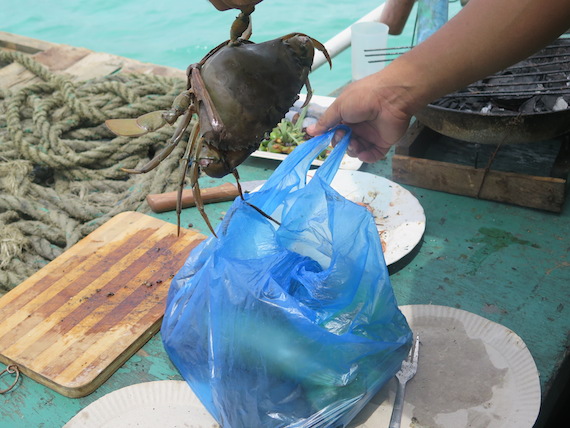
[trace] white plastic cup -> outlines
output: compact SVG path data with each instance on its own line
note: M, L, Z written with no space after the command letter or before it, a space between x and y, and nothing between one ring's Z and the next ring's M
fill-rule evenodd
M389 27L386 24L378 22L358 22L351 26L352 76L352 80L355 81L374 73L384 68L386 56L385 48L386 50Z

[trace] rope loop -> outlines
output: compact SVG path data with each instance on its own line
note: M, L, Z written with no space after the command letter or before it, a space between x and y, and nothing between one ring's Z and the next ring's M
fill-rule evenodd
M5 369L0 372L0 377L1 377L6 373L10 374L15 375L15 378L12 384L8 387L4 389L0 389L0 394L4 394L12 390L16 385L18 381L20 376L20 372L18 366L14 364L10 364L12 365L8 365Z
M28 84L0 90L0 297L115 215L125 211L149 212L146 194L168 192L178 180L178 161L184 150L182 143L154 170L146 174L130 175L120 169L138 169L165 147L172 136L175 128L168 126L136 138L118 137L111 133L103 123L109 118L134 118L152 111L169 109L177 95L186 88L186 80L169 77L143 74L119 73L80 82L72 76L54 73L29 55L12 51L0 51L0 65L17 63L32 75Z

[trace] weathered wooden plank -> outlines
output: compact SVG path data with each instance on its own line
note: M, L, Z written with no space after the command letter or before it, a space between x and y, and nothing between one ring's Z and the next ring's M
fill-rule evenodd
M485 175L485 169L477 168L461 165L394 154L392 161L393 177L396 182L413 185L424 188L473 197L551 211L561 212L564 202L566 180L552 177L540 177L514 173L489 170Z
M87 80L119 72L128 62L133 61L118 56L100 52L91 52L90 54L84 57L69 67L64 72L75 77L79 80Z
M186 72L183 70L171 67L157 65L149 63L145 63L136 61L130 61L122 67L121 72L125 73L129 73L150 74L159 76L180 78L186 80Z
M560 212L564 204L568 171L563 166L568 160L568 141L550 141L533 144L516 144L504 145L498 149L490 145L480 145L463 142L446 137L415 121L396 147L392 162L392 170L395 181L429 189L556 212ZM552 175L554 169L557 173Z
M0 31L0 48L32 54L46 50L54 46L56 44L49 42L1 31Z
M92 52L84 48L77 48L65 45L54 45L46 50L33 55L33 58L39 63L45 66L52 72L64 72ZM6 89L17 90L27 85L42 81L38 76L19 63L15 62L0 69L0 87Z
M106 53L94 52L88 49L50 43L2 32L0 32L0 49L16 51L33 54L33 58L53 72L60 73L65 73L72 76L77 80L87 80L119 72L151 74L186 79L185 72L179 69L142 62ZM0 88L16 90L28 85L42 80L19 63L12 63L0 68Z
M0 69L0 88L5 89L11 89L16 90L20 87L31 83L37 79L39 80L34 74L18 63L12 63Z
M175 68L155 65L110 54L98 52L91 52L90 54L82 58L63 71L68 74L72 75L81 80L86 80L120 72L127 73L152 74L157 75L185 78L185 72Z
M0 299L0 361L6 364L17 364L21 371L29 377L68 397L81 397L95 390L154 334L158 331L171 278L180 269L190 251L205 237L197 232L183 230L181 236L177 236L175 225L136 212L127 212L116 216Z
M69 68L92 52L89 49L76 47L65 45L56 45L35 55L34 54L34 59L45 66L53 72L64 72Z

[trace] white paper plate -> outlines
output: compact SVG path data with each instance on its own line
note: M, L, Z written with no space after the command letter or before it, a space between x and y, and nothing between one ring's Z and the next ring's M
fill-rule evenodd
M412 305L400 307L415 334L420 334L420 355L417 375L407 384L401 428L451 428L464 427L509 428L531 428L537 417L541 400L538 373L533 359L522 339L509 329L472 313L448 307L432 305ZM86 407L67 423L63 428L143 428L172 427L214 428L219 427L184 381L156 381L129 386L108 394ZM393 379L365 407L350 424L349 428L371 428L388 427L397 383Z
M432 305L411 305L400 307L415 334L420 335L420 347L418 373L407 383L401 428L420 428L424 427L443 428L472 427L499 428L531 428L538 416L541 400L541 396L538 372L534 360L522 339L506 327L469 312L449 307ZM394 378L371 401L351 423L350 428L375 428L388 426L397 383Z
M362 165L362 161L358 160L358 158L354 158L347 155L344 155L339 168L345 170L358 170ZM287 154L276 153L261 151L257 150L250 155L259 158L269 159L278 161L282 161L286 158ZM317 166L321 166L324 161L320 160L314 160L310 165Z
M364 172L339 170L331 184L332 188L349 200L366 205L373 215L384 247L384 255L387 265L394 263L409 253L418 244L424 233L426 224L426 219L424 211L418 200L407 190L400 185L380 176ZM307 174L310 179L316 171L312 170Z
M156 381L133 385L114 391L102 397L83 409L66 424L63 428L161 428L189 427L202 428L219 428L219 425L204 407L185 381L172 381Z
M340 167L340 169L351 170L357 170L361 167L363 162L356 158L345 155L342 160ZM325 108L331 105L335 98L323 96L313 95L309 104L310 109L313 106ZM288 156L286 154L266 152L264 151L257 150L250 155L254 157L282 161ZM299 99L295 104L300 105L304 104L305 94L300 94ZM312 162L313 167L322 165L324 161L316 160Z

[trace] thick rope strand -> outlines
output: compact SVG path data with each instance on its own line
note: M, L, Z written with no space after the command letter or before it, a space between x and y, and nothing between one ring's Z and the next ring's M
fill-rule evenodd
M124 173L120 168L135 168L147 162L152 155L162 149L174 131L171 126L137 138L116 137L103 125L107 118L134 118L151 111L168 109L176 96L185 88L185 82L179 79L143 74L117 74L85 82L76 82L71 77L55 74L29 56L18 52L0 51L0 63L18 63L36 76L33 82L17 90L0 89L0 295L12 288L118 213L129 210L147 212L146 195L171 190L178 179L178 160L183 148L179 147L154 170L147 174L131 175Z

